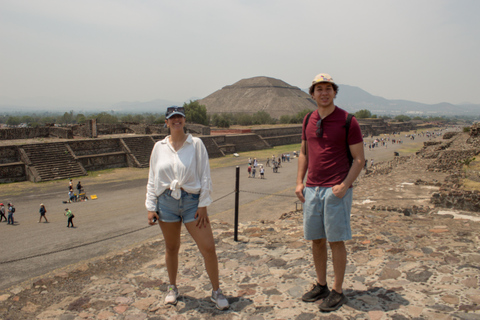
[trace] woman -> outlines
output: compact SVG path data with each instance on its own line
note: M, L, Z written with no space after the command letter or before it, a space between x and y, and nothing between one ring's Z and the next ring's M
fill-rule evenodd
M40 223L42 219L42 217L44 218L46 223L48 223L48 221L46 217L46 213L47 211L43 203L40 205L39 214L40 212L40 217L38 223Z
M146 198L146 206L148 213L148 223L153 226L158 219L164 237L166 246L165 259L170 283L164 303L176 305L179 293L176 284L178 265L178 256L180 245L180 234L182 221L196 243L204 259L206 270L212 285L212 294L211 299L219 310L229 309L229 305L219 286L219 278L218 263L213 235L207 212L207 206L212 202L210 194L212 189L207 151L201 139L185 134L185 111L183 107L168 107L166 114L166 125L171 133L163 140L156 143L152 151L150 162L150 167Z

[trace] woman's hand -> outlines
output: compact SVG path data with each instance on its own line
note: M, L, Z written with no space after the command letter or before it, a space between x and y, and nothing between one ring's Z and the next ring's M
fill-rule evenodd
M148 224L150 225L154 225L158 223L159 218L158 214L154 211L148 211ZM155 218L155 222L154 220Z
M197 220L196 226L200 228L205 227L209 224L209 218L207 212L207 207L198 207L197 211L195 215L195 219Z

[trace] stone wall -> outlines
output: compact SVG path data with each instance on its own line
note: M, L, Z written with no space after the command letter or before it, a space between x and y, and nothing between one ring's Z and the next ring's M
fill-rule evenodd
M73 128L71 127L49 127L49 136L50 136L67 139L73 139Z
M427 168L427 170L437 172L443 172L452 173L461 170L463 165L462 161L469 159L476 156L480 151L480 150L476 149L469 150L445 150L441 152L436 160L431 164Z
M302 134L300 133L301 134L283 136L269 137L265 137L263 138L271 147L283 145L294 144L298 144L302 142Z
M107 124L101 123L103 124L97 124L97 134L100 135L125 134L126 133L134 133L134 131L124 124Z
M34 128L12 128L0 129L0 140L25 139L40 138L45 138L49 136L49 127L36 127Z
M464 210L478 212L480 211L480 195L478 191L467 191L459 189L443 188L438 192L434 193L431 198L431 203L435 205L435 207L452 208L460 210Z
M128 167L127 157L127 153L112 153L108 154L102 154L86 156L82 157L78 157L78 159L83 166L86 170L91 171L102 170L112 168Z
M81 156L99 154L117 152L123 151L119 138L112 138L114 139L82 140L77 140L69 141L68 144L76 156Z
M221 150L218 145L216 141L216 137L210 136L201 136L202 141L204 144L207 150L209 157L210 158L214 158L223 157L225 154Z
M251 132L258 135L262 136L262 138L271 137L276 137L290 135L297 134L301 134L302 132L302 125L299 125L295 126L288 126L279 128L257 129L252 129Z
M16 162L17 163L5 164L0 164L0 183L8 183L21 181L25 181L27 180L25 170L25 164Z
M16 146L1 146L0 149L0 164L2 164L16 162L20 161L18 153L17 148Z
M271 147L266 141L259 136L255 134L246 134L242 135L231 135L225 136L225 144L234 144L236 152L240 152L256 150L266 149Z
M476 123L470 127L470 136L467 140L467 144L468 143L475 147L480 147L480 123Z

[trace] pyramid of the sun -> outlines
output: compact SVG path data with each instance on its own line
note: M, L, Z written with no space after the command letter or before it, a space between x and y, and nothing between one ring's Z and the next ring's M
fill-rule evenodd
M274 118L278 119L283 115L294 115L303 110L307 109L312 110L316 109L316 105L309 95L297 87L292 86L281 80L267 77L260 76L241 80L231 85L228 85L204 98L199 100L200 104L205 105L208 114L223 113L243 113L252 114L260 111L264 111L270 114Z

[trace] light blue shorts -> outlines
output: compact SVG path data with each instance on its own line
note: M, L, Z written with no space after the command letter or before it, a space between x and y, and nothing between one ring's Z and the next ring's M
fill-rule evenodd
M165 222L176 222L183 221L183 223L188 223L196 220L195 215L198 209L199 199L200 194L192 194L185 191L181 189L181 197L178 201L171 196L171 190L167 190L157 198L157 208L156 210L160 221Z
M328 242L346 241L352 239L350 223L350 217L353 193L350 187L343 198L339 198L334 195L331 187L305 187L303 192L305 199L303 206L304 238L307 240L313 240L326 238Z

